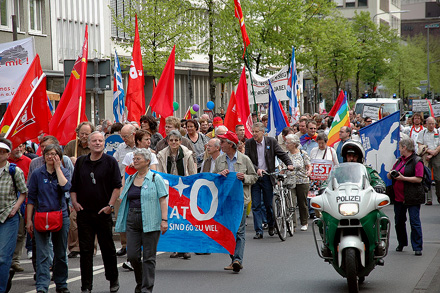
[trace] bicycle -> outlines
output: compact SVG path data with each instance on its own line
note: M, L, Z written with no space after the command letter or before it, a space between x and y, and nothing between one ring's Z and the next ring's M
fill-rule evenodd
M275 228L279 237L282 241L286 241L287 233L292 237L294 233L294 226L295 208L293 204L292 200L289 194L289 190L283 184L284 180L287 178L287 174L281 174L277 171L272 173L263 172L270 176L275 176L277 183L274 187L273 192L274 194L272 202L272 206ZM286 169L281 171L288 170Z

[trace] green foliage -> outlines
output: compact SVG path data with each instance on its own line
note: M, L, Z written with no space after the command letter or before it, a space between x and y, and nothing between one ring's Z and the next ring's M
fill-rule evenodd
M115 11L112 12L114 23L123 31L128 35L134 37L135 25L135 13L138 17L139 32L144 69L150 76L159 77L164 67L170 53L174 45L176 45L176 63L183 60L188 60L192 52L191 49L195 44L194 35L197 35L198 25L200 13L197 8L193 7L190 1L180 0L169 0L165 1L157 0L141 0L137 1L131 1L132 5L127 10L129 14L124 17L119 17L115 15ZM133 45L131 41L123 40L117 43L124 49L130 52Z

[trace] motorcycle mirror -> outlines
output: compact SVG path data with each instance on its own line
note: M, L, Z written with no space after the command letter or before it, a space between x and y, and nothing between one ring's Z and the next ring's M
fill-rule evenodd
M336 179L334 176L332 179L332 190L334 191L338 189L339 188L339 184L338 184Z

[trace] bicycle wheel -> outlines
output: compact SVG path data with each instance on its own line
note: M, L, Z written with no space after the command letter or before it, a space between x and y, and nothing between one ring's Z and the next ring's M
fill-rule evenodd
M273 205L272 205L275 228L281 240L285 242L287 234L286 229L286 225L284 209L283 205L281 201L279 190L274 194L273 201Z
M283 192L285 200L286 221L286 223L287 231L291 237L292 236L294 235L294 217L296 216L295 211L295 207L293 207L293 202L288 189L284 189Z

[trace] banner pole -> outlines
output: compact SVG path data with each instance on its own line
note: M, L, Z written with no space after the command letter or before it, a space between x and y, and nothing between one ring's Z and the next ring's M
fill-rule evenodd
M246 57L247 58L244 58L245 65L249 72L250 79L251 83L252 91L254 102L254 106L255 112L258 113L258 109L257 103L256 102L254 89L253 85L252 76L251 70L249 64L249 59L248 52L245 47ZM257 115L258 120L259 122L259 118L258 114Z
M31 98L43 79L46 75L47 74L43 73L38 80L36 84L33 88L31 92L26 99L16 116L11 124L8 129L4 137L7 138L21 115L25 107Z
M146 110L145 114L146 116L150 108L150 106L149 104Z
M80 123L81 108L82 104L82 97L80 94L79 101L78 113L77 122L77 127ZM78 157L78 135L76 135L75 140L75 157Z

